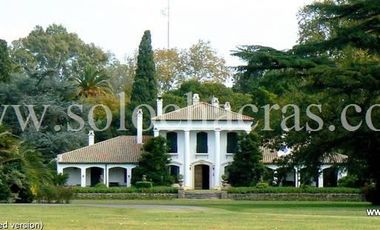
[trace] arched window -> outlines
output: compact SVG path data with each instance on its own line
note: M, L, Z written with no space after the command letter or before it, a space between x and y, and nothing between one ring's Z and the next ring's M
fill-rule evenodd
M197 132L197 145L196 147L197 153L208 153L208 144L207 133L203 132L199 132L198 134Z
M170 153L176 153L178 152L177 143L177 133L175 132L168 132L166 136L168 144L169 152Z
M228 134L227 132L227 153L236 153L238 150L238 137L237 133L233 132L229 132Z

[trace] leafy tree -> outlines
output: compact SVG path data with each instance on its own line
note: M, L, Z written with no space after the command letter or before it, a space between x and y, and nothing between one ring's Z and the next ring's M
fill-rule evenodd
M11 106L4 113L3 124L7 126L14 134L19 136L27 143L33 146L40 151L46 160L51 160L58 154L78 148L84 145L87 141L87 134L85 130L76 132L72 132L67 130L68 125L74 128L78 128L78 124L67 116L67 110L75 98L75 88L67 82L59 82L55 79L49 79L42 82L37 86L36 84L38 80L27 76L24 74L14 74L11 80L6 83L0 83L0 100L6 105L20 105L20 111L25 121L29 111L22 105L34 105L34 110L39 120L40 119L44 109L43 105L49 105L44 117L39 132L34 127L30 120L24 131L21 128L17 117ZM88 105L84 104L82 112L72 109L75 113L84 118L84 114L88 114ZM59 131L55 131L55 126L60 127ZM0 112L4 112L4 107L2 107Z
M10 59L8 50L7 43L6 41L0 39L0 81L7 81L9 80L12 67L12 64Z
M203 81L224 82L231 74L230 70L226 66L225 60L217 55L216 51L211 47L210 42L199 40L197 43L190 47L185 57L186 74L191 78L199 81Z
M262 162L262 153L260 149L260 141L258 135L252 132L248 134L244 134L240 136L239 144L239 148L237 153L235 153L233 162L229 165L227 169L229 182L234 186L247 186L256 185L260 181L264 171L264 166Z
M127 62L126 64L122 64L118 61L113 61L112 65L106 67L105 72L106 76L109 76L109 81L114 95L116 95L122 92L124 92L126 96L126 102L129 102L131 94L133 82L135 74L136 64L133 58L128 58Z
M319 2L306 6L306 11L312 17L316 15L311 26L305 20L303 29L309 27L314 29L310 35L305 36L301 44L288 51L280 51L268 47L254 46L243 47L235 54L249 63L241 68L239 88L244 91L256 93L256 100L262 103L293 104L299 105L301 111L306 111L307 104L323 104L323 112L315 111L324 121L325 126L319 129L318 124L303 114L300 116L301 132L294 129L295 122L291 120L286 121L287 127L292 127L284 131L280 127L281 117L289 114L281 115L278 111L271 123L275 127L274 132L264 132L270 143L278 146L285 143L295 149L292 160L293 163L308 166L312 172L317 169L325 157L340 153L347 154L350 162L361 162L360 167L367 164L369 176L376 186L372 202L376 204L380 204L380 170L378 166L380 164L379 147L380 136L366 124L362 124L360 128L350 132L343 126L340 115L345 107L350 104L356 104L360 106L362 111L349 110L347 114L348 122L353 125L365 120L366 113L372 105L379 104L379 72L380 68L379 59L379 26L380 2L375 0L345 1L333 1ZM379 128L378 111L373 109L372 118L372 125ZM316 28L321 28L323 36L315 35ZM315 130L304 131L307 124ZM333 125L336 129L331 131L327 128Z
M148 104L153 105L157 96L157 85L155 69L154 57L152 48L151 43L151 36L150 31L145 31L139 46L139 51L137 59L137 67L133 85L132 87L131 100L132 109L137 106L141 104Z
M156 137L147 141L144 145L144 151L139 161L139 165L133 171L133 183L139 180L141 180L143 175L146 175L148 181L152 181L156 185L170 185L173 181L172 175L170 177L168 165L170 162L170 157L168 153L168 149L166 139L162 137Z
M224 59L218 55L216 51L211 46L210 42L199 40L198 42L187 49L158 49L154 51L156 65L157 77L161 91L165 92L171 90L178 88L182 83L190 80L194 80L203 82L224 83L232 75L231 70L227 67Z
M185 79L185 75L186 67L184 61L185 52L174 48L172 49L158 49L154 51L155 62L156 66L157 77L160 88L161 91L165 92L176 87L178 85Z
M86 44L74 33L69 33L66 28L61 25L51 24L45 30L42 26L37 26L31 31L27 37L12 42L13 49L11 51L11 55L16 64L17 64L21 67L32 77L38 78L40 81L49 77L55 77L59 79L68 79L74 76L77 76L83 67L90 65L98 67L108 64L109 58L107 54L93 44Z

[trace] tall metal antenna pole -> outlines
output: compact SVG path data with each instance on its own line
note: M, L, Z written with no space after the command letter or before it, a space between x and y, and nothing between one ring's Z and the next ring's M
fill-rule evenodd
M167 10L168 10L167 13L167 18L168 16L167 21L167 48L170 49L170 0L168 0L167 3L168 3Z

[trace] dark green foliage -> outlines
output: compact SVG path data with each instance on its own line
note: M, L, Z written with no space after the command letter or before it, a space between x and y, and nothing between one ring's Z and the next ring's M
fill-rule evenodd
M135 119L132 115L134 110L139 106L144 104L151 106L155 108L156 100L158 93L156 75L155 69L154 56L151 43L151 36L150 31L145 31L140 43L138 55L137 60L137 66L133 84L132 87L130 101L127 118L130 122ZM143 124L144 128L148 128L151 122L150 120L152 113L147 109L143 107ZM135 127L130 124L129 129L129 133L135 133Z
M151 188L153 187L152 182L148 181L137 181L135 184L136 188Z
M359 180L357 176L353 175L348 175L338 180L338 187L351 187L356 188L360 187Z
M144 145L144 150L139 161L139 166L133 170L132 183L134 184L138 181L142 180L145 174L147 181L153 182L154 185L170 185L173 181L172 175L170 177L168 165L170 162L170 155L169 157L166 141L166 139L162 137L156 137L147 141Z
M10 77L12 66L11 60L9 54L7 44L7 42L1 39L0 40L0 82L3 81L8 81Z
M133 109L137 106L142 104L146 104L153 105L157 96L157 83L155 75L155 68L154 57L152 48L151 43L151 36L150 31L145 31L139 46L139 51L137 59L137 67L130 100Z
M68 179L69 175L67 174L58 174L54 173L52 179L52 183L57 186L61 186L65 185Z
M43 163L42 157L39 152L22 142L0 125L0 178L1 184L7 186L10 191L4 190L4 194L8 194L8 198L14 199L15 202L32 202L34 197L33 191L37 192L42 185L51 184L51 172ZM9 191L15 197L10 197Z
M342 127L340 115L345 105L356 104L360 106L364 112L356 113L351 110L347 115L350 124L357 124L365 119L365 113L372 105L379 104L380 89L379 40L380 35L379 24L380 1L374 0L349 0L347 1L329 1L313 4L306 7L306 14L301 23L304 37L301 44L288 51L279 51L268 47L254 46L244 47L235 54L248 62L247 66L241 67L239 82L237 89L251 93L256 104L261 105L276 103L280 105L291 104L297 104L301 111L306 111L306 106L310 104L321 104L323 108L323 113L317 113L323 120L325 125L322 130L309 132L304 129L300 131L291 130L285 131L280 128L280 124L282 116L280 112L275 112L271 118L271 124L274 132L261 132L267 141L268 146L278 148L285 143L291 147L297 147L290 162L294 164L305 165L311 174L315 172L325 157L340 153L348 155L350 164L357 164L356 168L363 169L353 174L361 176L360 181L366 179L368 183L375 182L377 194L374 204L380 204L380 162L379 147L380 137L378 133L372 130L364 123L359 129L354 132L349 131ZM374 110L372 114L372 119L374 127L380 127L379 110ZM304 128L307 122L314 122L301 113L300 125ZM330 125L337 127L333 133L327 129ZM294 122L288 121L288 127L292 127Z
M40 203L69 203L73 197L74 195L72 188L68 187L61 186L47 185L43 185L39 190L36 196L37 201Z
M239 144L239 148L237 153L235 153L233 162L229 165L227 169L228 173L228 179L229 183L233 186L245 186L256 185L260 180L264 170L264 167L262 163L262 153L259 148L260 142L259 138L256 133L252 132L248 134L244 134L240 136Z
M42 26L37 26L31 31L27 37L12 42L13 48L11 53L14 61L31 77L38 80L39 82L52 77L63 80L68 80L73 77L78 76L79 72L87 65L104 66L108 63L109 59L107 54L93 44L86 44L79 38L77 34L68 32L66 28L61 25L51 24L45 30Z
M82 130L77 132L69 132L66 127L69 123L73 128L77 128L78 124L67 116L67 108L73 103L70 99L72 95L75 95L75 89L66 82L60 82L56 79L52 79L46 80L37 85L37 80L21 74L15 74L9 82L5 83L0 83L0 100L6 105L34 105L34 110L39 120L44 109L43 105L47 105L51 106L46 111L40 130L36 130L31 121L23 132L14 111L11 107L6 111L3 122L11 129L14 134L18 135L24 140L35 147L42 153L44 158L48 161L52 159L58 154L84 146L87 141L87 137L86 130ZM85 118L86 111L88 111L88 107L85 105L82 112L73 109L73 112ZM29 111L23 106L20 109L25 121ZM58 133L53 129L57 124L61 129Z
M0 201L7 201L9 199L11 195L10 190L6 181L5 180L5 175L0 170Z

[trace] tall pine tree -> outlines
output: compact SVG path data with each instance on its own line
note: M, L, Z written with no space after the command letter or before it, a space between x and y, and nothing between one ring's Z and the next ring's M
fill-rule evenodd
M157 83L155 75L155 70L154 55L151 44L151 35L149 30L145 31L139 46L139 51L137 59L137 66L136 73L132 89L131 100L131 104L134 108L139 105L144 104L154 105L155 99L157 96Z
M137 65L136 72L132 89L130 102L128 112L128 120L131 121L136 118L132 118L133 112L139 105L146 104L151 106L154 108L156 98L158 93L154 59L154 54L152 49L151 40L151 35L149 30L145 31L139 46L139 51L137 59ZM148 128L150 123L150 113L148 109L142 108L144 113L144 117L143 125L144 123L144 128ZM135 132L135 127L130 126L130 132L133 133Z
M0 81L8 81L10 77L11 67L11 63L8 51L7 42L1 39L0 40Z

